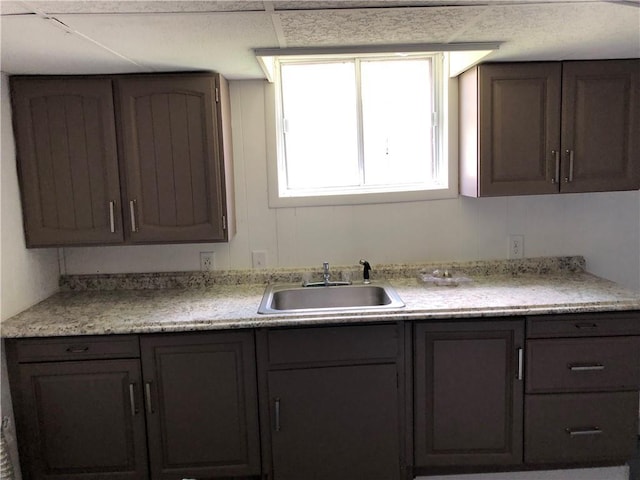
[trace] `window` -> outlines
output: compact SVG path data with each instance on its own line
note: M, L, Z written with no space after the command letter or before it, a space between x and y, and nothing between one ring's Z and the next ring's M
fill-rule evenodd
M277 62L276 101L279 109L277 130L278 144L278 192L280 197L305 197L357 195L434 190L448 188L448 177L443 145L443 101L442 54L404 56L370 56L316 60L302 59L285 59Z

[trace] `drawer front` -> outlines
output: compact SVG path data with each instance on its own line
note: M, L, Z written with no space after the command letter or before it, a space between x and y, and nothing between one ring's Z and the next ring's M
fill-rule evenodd
M526 395L525 412L525 463L565 463L625 460L631 457L635 450L638 425L638 392L612 393Z
M635 389L640 388L640 337L605 337L601 338L575 339L527 340L526 385L526 393L586 391L597 391Z
M134 335L116 335L112 336L101 336L45 338L21 339L16 341L17 360L21 363L55 361L93 359L107 358L111 359L122 358L136 358L140 356L138 337Z
M640 312L633 311L631 312L618 312L594 314L584 314L552 315L527 318L527 338L579 337L615 335L640 335Z
M366 361L375 360L383 360L396 361L399 350L400 326L395 324L376 325L299 328L268 331L268 348L269 362L270 366L279 365L333 363Z

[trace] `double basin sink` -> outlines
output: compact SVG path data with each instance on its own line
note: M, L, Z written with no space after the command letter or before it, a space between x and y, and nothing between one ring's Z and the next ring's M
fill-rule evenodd
M373 284L305 287L287 285L272 285L268 286L263 296L258 313L263 314L306 313L366 311L400 308L406 306L395 290L387 283L377 283Z

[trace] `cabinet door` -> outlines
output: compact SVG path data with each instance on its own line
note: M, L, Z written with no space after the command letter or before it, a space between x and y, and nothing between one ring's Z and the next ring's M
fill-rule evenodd
M126 175L127 227L132 243L220 241L226 239L225 199L223 161L218 149L220 140L217 110L220 106L216 99L216 77L212 75L155 75L151 76L122 78L116 81L119 112L119 125L123 146L123 169Z
M444 466L517 464L522 462L522 425L523 405L522 352L524 328L521 321L497 321L493 323L486 322L449 324L425 323L416 325L415 340L414 394L415 462L417 467Z
M158 335L141 338L143 371L145 382L150 464L153 480L189 478L210 478L221 476L256 475L260 473L259 441L254 343L252 332L182 335Z
M21 409L23 426L21 444L24 448L22 466L30 480L138 480L147 479L147 468L144 414L142 410L142 386L138 360L105 360L93 361L23 364L19 366L21 382Z
M85 79L55 78L43 79L19 77L11 79L14 125L18 159L26 241L28 247L68 245L121 243L123 238L114 115L111 80L107 79Z
M627 60L563 62L562 136L563 174L562 191L569 192L632 190L640 188L640 59Z
M560 92L561 70L560 63L527 63L523 64L492 64L480 66L478 82L479 94L479 187L481 196L540 194L558 192L556 173L556 162L560 144Z
M273 371L268 373L268 383L272 423L272 452L274 480L286 480L313 479L318 480L391 480L400 478L400 434L398 415L398 383L395 364L384 364L301 369Z

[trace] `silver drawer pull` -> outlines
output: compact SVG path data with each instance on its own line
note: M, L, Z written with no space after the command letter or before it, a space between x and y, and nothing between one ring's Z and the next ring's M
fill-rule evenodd
M137 201L135 200L131 200L130 203L130 212L131 228L132 232L138 232L138 228L136 220L136 213Z
M115 202L110 200L109 205L109 215L110 231L111 233L115 233L115 211L114 213Z
M89 350L89 346L83 345L72 345L66 349L67 352L72 353L84 353L88 351Z
M568 366L569 370L576 372L595 371L601 371L605 369L605 366L601 364L569 364Z
M135 387L135 383L130 383L129 386L129 396L130 401L131 415L134 416L138 413L138 411L136 407L135 397L135 393L134 389Z
M522 348L518 348L517 350L518 354L518 367L517 380L523 380L524 372L524 352Z
M575 327L580 330L584 330L597 329L598 325L594 323L590 322L580 322L575 324Z
M556 184L556 183L560 183L560 152L556 150L553 150L552 153L554 155L555 161L555 167L554 176L551 183Z
M597 427L588 427L584 428L565 428L565 432L571 436L572 436L599 435L603 433L603 431Z
M277 432L281 431L280 418L280 398L276 398L274 402L275 431Z

